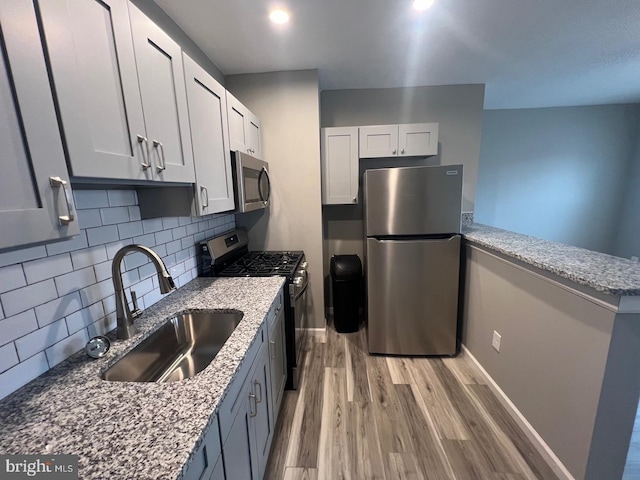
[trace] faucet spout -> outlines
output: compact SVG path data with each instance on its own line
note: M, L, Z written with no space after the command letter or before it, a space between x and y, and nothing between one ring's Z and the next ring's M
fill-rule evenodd
M176 289L175 284L164 263L160 257L152 250L145 246L132 244L122 248L115 254L112 264L112 276L114 287L116 304L117 324L117 339L128 339L137 333L137 329L134 324L134 318L141 313L134 304L134 312L132 313L127 300L123 285L121 264L123 259L128 253L137 252L146 255L151 261L156 269L160 291L164 294ZM136 303L135 296L133 302Z

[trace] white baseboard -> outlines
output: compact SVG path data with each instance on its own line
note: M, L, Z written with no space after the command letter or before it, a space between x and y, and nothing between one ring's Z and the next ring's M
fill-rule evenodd
M576 480L562 463L560 460L537 432L488 373L466 347L463 343L462 348L464 353L475 365L481 374L486 379L487 384L494 393L499 401L518 425L540 454L559 478L565 480Z

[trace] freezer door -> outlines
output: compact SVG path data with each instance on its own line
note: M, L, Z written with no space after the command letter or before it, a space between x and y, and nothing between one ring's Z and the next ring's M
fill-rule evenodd
M459 234L446 239L420 240L380 240L372 238L367 239L367 267L368 343L370 353L410 355L452 355L456 353L457 313L461 239Z
M364 173L365 221L366 236L383 236L449 234L460 233L462 193L462 164L449 166L415 167L368 170Z

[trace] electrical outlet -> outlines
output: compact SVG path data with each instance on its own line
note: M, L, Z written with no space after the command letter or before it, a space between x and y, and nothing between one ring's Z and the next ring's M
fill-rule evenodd
M492 345L494 349L498 352L500 352L501 340L501 336L498 332L494 330L493 332Z

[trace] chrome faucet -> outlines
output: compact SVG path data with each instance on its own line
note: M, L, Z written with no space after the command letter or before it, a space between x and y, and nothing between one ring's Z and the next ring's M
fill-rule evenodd
M117 321L117 339L128 339L135 335L138 331L134 324L134 319L142 313L137 304L137 298L133 290L131 293L134 310L133 313L129 307L122 281L121 264L123 259L128 253L137 252L142 253L149 257L156 269L161 293L165 294L176 289L175 284L164 263L160 257L151 249L142 245L136 245L132 244L122 248L114 255L112 266L112 275L115 293Z

